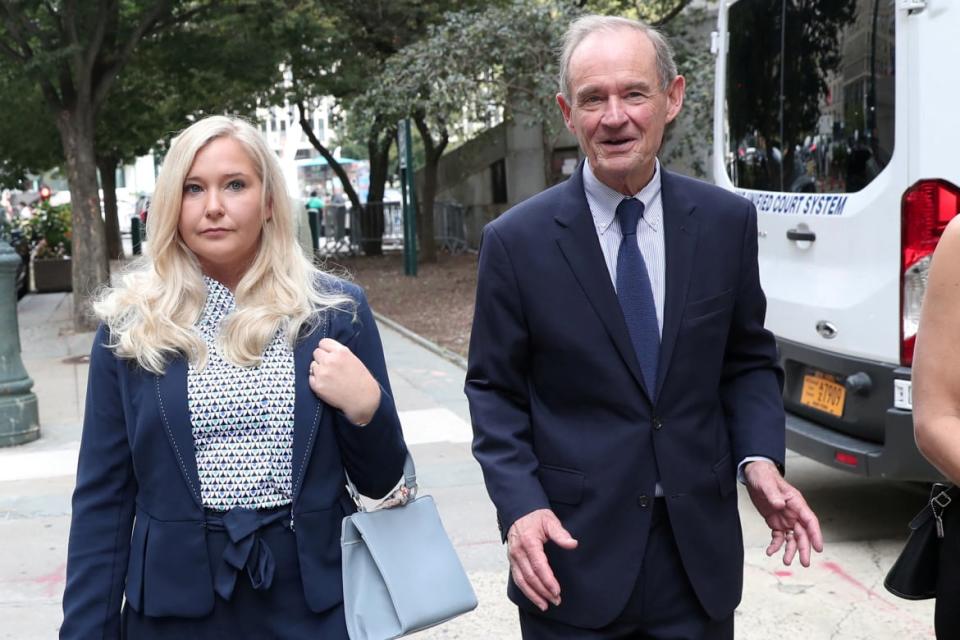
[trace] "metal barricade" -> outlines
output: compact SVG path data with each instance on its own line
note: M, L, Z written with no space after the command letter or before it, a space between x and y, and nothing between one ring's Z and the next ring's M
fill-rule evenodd
M468 248L466 240L465 213L465 208L458 203L437 201L434 205L434 225L435 237L438 248L444 250L453 255L466 252Z
M345 204L330 204L322 210L323 220L321 224L322 233L319 238L317 253L322 256L351 255L355 254L355 248L350 236L350 215Z
M322 235L319 239L317 254L323 256L353 255L359 252L366 254L403 249L404 231L402 204L395 202L382 203L367 203L359 216L342 205L329 205L323 209ZM465 207L455 202L436 202L434 206L434 228L438 249L454 254L462 253L468 250L465 222Z

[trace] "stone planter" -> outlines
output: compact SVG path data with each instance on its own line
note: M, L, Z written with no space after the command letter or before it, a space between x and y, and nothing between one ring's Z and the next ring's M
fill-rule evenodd
M39 293L58 292L72 292L72 261L68 259L61 259L42 259L33 261L33 274L35 290Z

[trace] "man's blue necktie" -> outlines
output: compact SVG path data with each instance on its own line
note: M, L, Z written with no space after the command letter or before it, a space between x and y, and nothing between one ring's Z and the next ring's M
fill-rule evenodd
M647 390L651 398L655 397L660 340L660 335L651 283L637 240L637 227L644 210L643 203L633 198L626 198L620 202L616 210L622 235L622 239L618 254L616 274L616 290L632 343L638 359Z

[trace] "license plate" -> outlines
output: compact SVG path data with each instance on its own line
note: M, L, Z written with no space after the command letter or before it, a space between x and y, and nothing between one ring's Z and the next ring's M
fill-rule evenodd
M817 409L838 417L842 416L844 407L846 390L844 385L836 381L836 377L818 372L804 374L801 399L801 404Z

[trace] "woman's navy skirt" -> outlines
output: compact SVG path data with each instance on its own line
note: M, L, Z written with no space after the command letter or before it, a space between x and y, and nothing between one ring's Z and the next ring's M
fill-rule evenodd
M210 640L223 638L231 640L281 638L285 640L309 639L348 640L342 604L319 614L311 611L306 604L301 578L295 534L289 529L289 517L279 517L286 508L257 513L266 514L274 513L278 516L257 531L261 541L269 547L274 563L272 583L269 588L254 589L246 570L238 571L229 601L216 594L214 608L210 615L200 618L149 617L142 614L125 605L122 618L123 637L132 640L173 639L181 640L196 639ZM218 575L229 538L222 526L208 526L207 543L212 575ZM209 512L216 521L217 513Z

